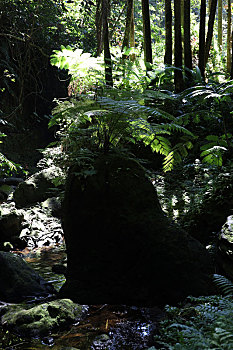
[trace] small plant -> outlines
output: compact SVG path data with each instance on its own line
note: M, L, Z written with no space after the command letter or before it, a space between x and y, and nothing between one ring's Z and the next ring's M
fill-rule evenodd
M3 177L7 177L13 175L11 174L26 173L25 171L20 164L17 164L10 160L3 154L0 151L0 176ZM0 138L5 137L6 137L6 135L2 133L0 133ZM1 143L4 141L0 140L0 144Z

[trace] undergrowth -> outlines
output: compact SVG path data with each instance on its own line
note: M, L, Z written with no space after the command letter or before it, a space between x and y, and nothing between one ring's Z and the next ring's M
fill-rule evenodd
M215 350L232 350L233 346L233 335L232 331L233 325L233 283L223 276L215 274L212 280L222 295L218 295L195 297L188 297L183 304L176 306L166 306L165 309L167 315L166 319L162 320L159 325L159 329L154 339L155 345L147 350L206 350L212 349Z

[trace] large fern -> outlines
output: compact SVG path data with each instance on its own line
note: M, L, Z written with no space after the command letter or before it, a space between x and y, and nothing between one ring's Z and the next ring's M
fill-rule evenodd
M155 337L155 349L190 350L208 350L212 349L217 350L229 350L233 349L233 336L232 332L233 322L233 303L230 297L215 296L194 298L189 297L184 306L176 307L167 306L166 309L168 318L160 322L157 334Z
M67 132L70 136L77 133L79 139L83 137L85 132L89 135L89 143L95 143L98 149L108 150L112 147L121 146L129 142L142 142L145 146L149 146L153 152L160 153L165 157L164 164L164 171L168 171L187 154L187 150L192 147L193 134L179 123L175 117L169 113L153 106L145 106L142 93L138 96L139 100L129 99L126 93L126 98L122 99L123 94L116 95L115 91L110 91L109 95L112 94L112 97L98 97L94 100L87 99L83 101L75 100L58 105L53 111L54 117L50 122L50 126L56 123L63 124L63 137ZM179 141L173 146L170 137L176 133L180 134ZM88 125L86 132L83 127L85 124ZM81 126L82 132L82 137L78 130ZM149 121L150 117L154 118L152 123ZM157 119L157 124L153 121Z

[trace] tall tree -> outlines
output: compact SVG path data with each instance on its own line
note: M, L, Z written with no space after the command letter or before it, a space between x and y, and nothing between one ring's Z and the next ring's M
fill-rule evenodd
M231 67L230 78L233 79L233 59L231 61ZM233 58L233 40L232 41L232 51L231 52ZM232 39L233 37L233 30L232 32Z
M205 49L205 67L206 65L208 60L211 44L213 36L214 23L216 12L217 4L217 0L211 0L210 11L208 24L208 28L206 40Z
M182 68L182 48L181 27L181 0L175 0L174 3L174 12L175 18L174 22L175 36L174 48L175 60L175 67L179 69L175 70L174 75L175 88L177 92L182 91L183 87L183 76L181 68Z
M135 46L134 35L134 1L132 0L127 0L127 4L126 23L124 37L122 46L122 50L125 48L133 47Z
M190 0L184 0L184 64L187 68L192 69L192 55L191 46L190 27Z
M130 28L130 47L135 47L135 30L134 13L134 1L133 1L131 9L131 13ZM135 55L133 52L130 56L130 58L133 62L135 59Z
M165 0L165 50L164 63L168 65L172 65L172 15L171 0Z
M231 20L231 0L228 0L227 18L227 73L230 73L231 71L231 36L232 32L231 25L232 21Z
M199 36L199 51L198 58L199 60L198 65L202 75L204 78L205 72L205 33L206 15L206 0L201 0L200 13L200 17Z
M142 7L143 27L143 31L144 51L144 59L146 63L153 63L152 56L151 34L150 17L149 4L149 0L142 0Z
M109 42L109 38L108 19L109 4L108 0L102 0L102 6L103 26L103 36L104 52L105 72L105 80L107 85L112 86L113 86L112 69L112 63L110 49Z
M222 0L218 0L218 44L220 52L222 51L222 14L223 10L222 5Z
M103 49L103 17L102 4L102 0L96 0L96 12L95 23L96 27L97 45L97 56L101 56L100 55Z

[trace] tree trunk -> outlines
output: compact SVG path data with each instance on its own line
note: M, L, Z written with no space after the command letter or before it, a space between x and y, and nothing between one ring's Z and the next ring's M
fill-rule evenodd
M95 22L96 26L97 44L97 57L101 55L103 48L103 19L102 4L102 0L96 0L96 15Z
M231 69L230 78L233 79L233 60L231 60ZM232 58L233 56L233 39L232 41ZM232 39L233 37L233 31L232 33Z
M191 70L192 68L192 56L191 47L190 28L190 0L184 0L184 65Z
M205 32L206 14L206 0L201 0L200 14L200 18L199 37L199 58L198 56L199 61L198 65L202 75L204 78L205 72Z
M171 0L165 0L165 50L164 63L168 65L172 65L172 17Z
M130 25L130 47L134 47L135 49L135 33L134 16L134 1L132 0L131 16ZM130 56L131 61L135 61L135 53L132 53Z
M112 86L113 86L112 69L112 63L110 50L109 43L109 39L108 20L108 4L107 0L102 0L102 4L103 24L103 32L104 52L105 72L105 80L107 85Z
M229 73L230 75L231 69L231 31L232 33L231 26L231 0L228 0L228 4L227 19L227 73Z
M149 0L142 0L142 8L143 26L143 30L144 50L144 58L148 71L150 64L152 64L153 63L152 56L151 35L150 19L149 4ZM148 64L149 62L149 66Z
M174 10L175 20L174 24L175 34L175 67L181 69L182 67L182 48L181 27L181 1L179 0L175 0L174 5ZM182 91L183 87L183 79L182 70L175 70L174 75L175 90L178 92Z
M131 24L132 10L133 4L133 0L127 0L127 6L126 23L124 37L122 47L122 52L125 48L128 49L130 45L130 36Z
M213 0L211 1L210 16L209 14L208 28L206 40L205 49L205 68L207 63L208 60L210 49L211 44L213 36L213 32L215 16L216 14L217 0Z
M222 52L222 0L218 0L218 44L220 52Z

